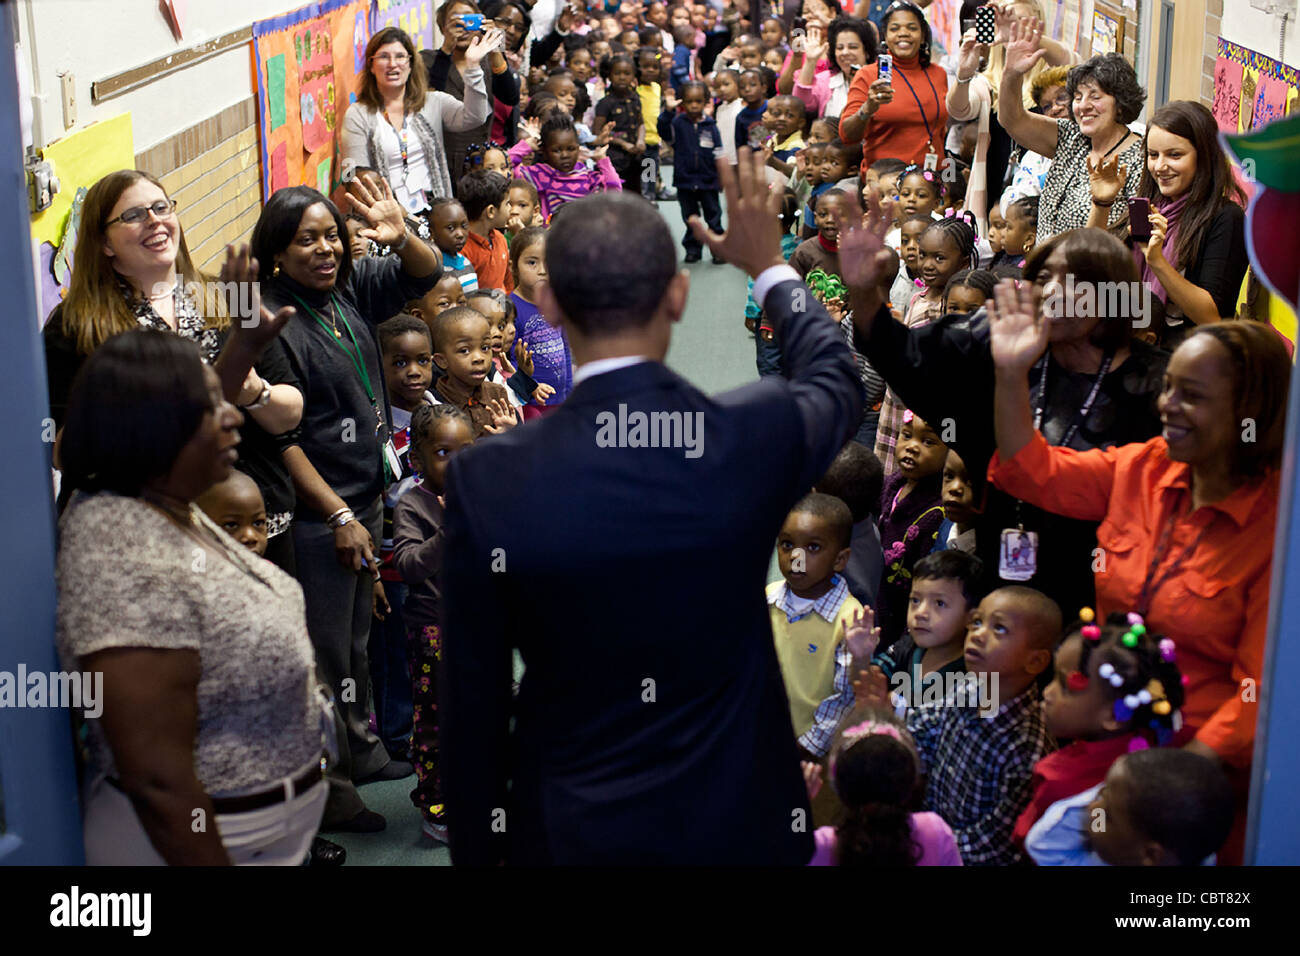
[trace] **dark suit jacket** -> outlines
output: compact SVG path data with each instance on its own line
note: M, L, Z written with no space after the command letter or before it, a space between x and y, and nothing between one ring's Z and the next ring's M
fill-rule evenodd
M643 363L583 380L555 413L479 443L452 459L448 470L440 721L442 770L454 862L458 864L805 864L814 853L808 804L764 597L765 573L776 536L790 508L824 472L857 423L863 397L857 371L835 323L800 283L787 280L770 292L764 306L776 321L791 379L771 378L710 399L660 363ZM621 409L699 415L703 423L702 454L688 458L684 448L601 447L600 425ZM511 647L519 647L526 668L511 723Z

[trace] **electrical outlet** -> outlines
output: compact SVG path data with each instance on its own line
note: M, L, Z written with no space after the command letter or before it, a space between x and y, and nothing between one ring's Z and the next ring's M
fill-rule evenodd
M61 94L65 129L70 129L75 125L76 117L75 76L70 72L61 72L59 76L61 87Z

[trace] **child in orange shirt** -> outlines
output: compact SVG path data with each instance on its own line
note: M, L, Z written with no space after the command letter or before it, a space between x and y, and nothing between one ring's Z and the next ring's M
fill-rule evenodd
M507 293L513 291L513 280L510 272L508 245L503 230L509 215L506 199L509 189L509 180L500 174L489 172L472 172L462 177L457 186L457 198L464 209L468 220L469 233L462 254L470 260L478 277L479 289L499 289Z

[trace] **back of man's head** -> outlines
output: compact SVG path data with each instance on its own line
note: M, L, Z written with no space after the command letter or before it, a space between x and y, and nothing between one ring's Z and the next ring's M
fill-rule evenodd
M676 272L676 249L668 226L652 204L637 196L622 192L596 193L560 207L549 228L545 254L549 285L566 318L582 333L595 338L648 324Z

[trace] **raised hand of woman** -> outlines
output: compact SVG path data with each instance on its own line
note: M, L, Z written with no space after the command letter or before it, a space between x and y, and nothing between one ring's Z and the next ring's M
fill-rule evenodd
M252 256L248 244L226 246L226 258L220 270L219 282L225 294L228 313L231 319L232 334L257 355L272 340L277 337L295 313L293 306L286 306L273 313L262 304L258 280L259 264Z
M1024 76L1047 54L1041 46L1043 31L1043 24L1035 18L1025 18L1011 21L1006 48L1005 71L1014 76Z
M1038 314L1030 284L1012 279L1004 279L994 288L994 297L986 303L991 346L991 356L999 373L1025 375L1044 353L1048 342L1048 320ZM1048 301L1047 308L1053 308Z
M1098 206L1111 206L1117 199L1127 180L1128 170L1126 166L1120 165L1118 157L1108 159L1104 157L1096 162L1088 158L1087 165L1091 195L1093 200Z
M366 220L369 226L358 230L358 235L374 241L381 246L390 246L398 244L406 233L405 211L395 198L387 180L381 180L383 189L381 195L376 195L362 179L355 180L346 196L356 212Z
M500 29L493 27L476 36L467 50L465 54L467 69L474 69L480 66L481 62L491 53L497 50L501 46L504 36Z

